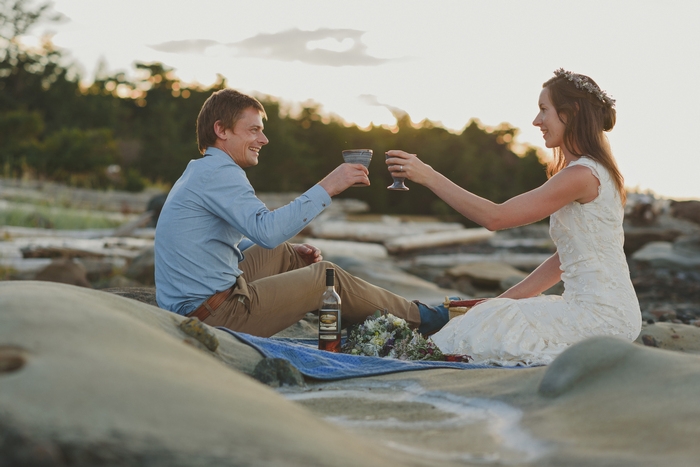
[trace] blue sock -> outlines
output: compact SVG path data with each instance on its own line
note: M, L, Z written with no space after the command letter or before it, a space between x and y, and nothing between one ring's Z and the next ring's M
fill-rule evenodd
M418 305L421 321L418 331L424 336L432 334L441 329L449 320L449 310L442 304L432 307L424 304L418 301L413 301Z

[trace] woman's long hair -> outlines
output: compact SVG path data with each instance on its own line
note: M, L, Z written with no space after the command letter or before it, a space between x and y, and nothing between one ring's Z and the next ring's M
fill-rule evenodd
M597 161L605 167L610 173L619 193L623 206L626 200L626 193L624 187L624 179L618 168L614 158L607 138L603 132L612 130L616 121L616 111L610 103L599 99L597 95L577 87L575 83L562 76L555 76L543 84L543 88L548 88L550 99L561 120L565 125L563 142L567 150L577 157L585 156ZM567 166L564 155L560 148L554 148L554 159L548 164L547 171L549 178ZM576 75L588 81L597 87L596 82L584 75Z

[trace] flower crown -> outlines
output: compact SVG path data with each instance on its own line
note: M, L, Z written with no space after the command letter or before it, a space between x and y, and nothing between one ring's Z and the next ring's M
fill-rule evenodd
M577 89L583 90L596 96L600 101L613 107L615 106L615 99L607 95L605 91L602 90L597 86L589 81L587 77L560 68L553 73L558 77L562 77L573 83Z

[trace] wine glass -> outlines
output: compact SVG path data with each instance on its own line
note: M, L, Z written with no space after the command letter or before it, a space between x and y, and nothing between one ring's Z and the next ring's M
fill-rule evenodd
M405 181L405 177L395 177L391 171L393 180L393 184L387 187L387 189L391 190L402 191L407 191L410 189L409 188L405 186L404 181ZM385 154L385 159L392 157L387 154L386 156ZM391 165L387 167L393 167L393 165Z

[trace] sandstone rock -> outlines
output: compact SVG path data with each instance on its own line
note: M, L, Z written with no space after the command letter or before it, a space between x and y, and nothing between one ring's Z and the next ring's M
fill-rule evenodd
M689 324L666 322L659 322L652 324L644 323L640 335L636 340L635 343L667 350L700 355L700 328Z
M156 292L155 288L149 287L136 287L129 286L125 287L112 287L101 290L110 293L151 305L152 306L158 307L157 301L155 296Z
M30 357L21 369L0 375L0 410L3 424L12 419L12 428L21 427L27 436L0 429L0 460L13 459L15 465L62 465L52 462L51 454L22 463L23 454L43 445L59 451L61 460L72 466L236 466L245 465L278 466L330 465L348 466L416 465L409 455L396 451L388 452L369 439L338 429L258 382L224 365L210 354L183 344L178 324L182 319L178 315L112 294L63 284L26 281L0 282L0 345L21 347ZM212 328L221 342L217 355L225 347L240 355L251 351L261 359L257 352L226 333ZM323 440L323 449L318 449L318 440Z
M623 248L626 255L631 255L649 243L656 242L672 242L682 234L680 230L655 227L647 227L643 228L637 227L633 227L626 225L624 231L625 240Z
M93 288L88 280L86 268L81 264L77 263L70 259L60 259L54 261L50 264L41 270L35 275L34 279L40 281L45 281L63 283L82 287Z
M96 287L103 290L110 289L140 288L142 288L142 284L137 281L118 274L111 277L109 279L102 283L102 287ZM155 301L147 303L157 306Z
M343 256L334 256L324 258L333 262L350 273L370 283L386 289L405 298L412 300L416 299L429 304L441 304L445 296L460 295L457 291L439 287L434 283L405 272L390 262Z
M154 248L151 246L141 251L141 253L132 260L125 274L129 278L133 279L144 285L154 285L155 281L154 277L155 271L155 263Z
M672 243L668 242L653 242L646 245L641 249L632 255L633 260L643 263L647 263L651 266L657 268L665 268L673 270L700 270L700 254L694 255L683 254L675 250Z
M616 366L633 351L634 347L620 339L609 337L594 337L574 345L559 356L548 368L542 380L538 389L539 394L546 397L559 397L588 379L596 378L603 372L608 371Z
M158 219L168 195L168 193L160 193L153 196L148 202L146 207L146 211L150 211L152 214L148 225L151 227L156 227Z
M678 253L684 255L700 257L700 235L689 235L687 236L682 236L676 239L673 244L673 250Z
M452 267L445 272L449 275L456 278L463 277L467 277L475 286L479 286L493 288L500 287L501 283L505 281L519 281L526 277L527 274L507 264L495 262L476 262L474 263L464 264Z
M318 322L317 313L307 313L306 317L303 319L274 335L274 337L291 338L303 339L304 338L317 338L318 334Z
M690 200L688 201L671 201L671 212L674 217L691 221L700 225L700 201Z

